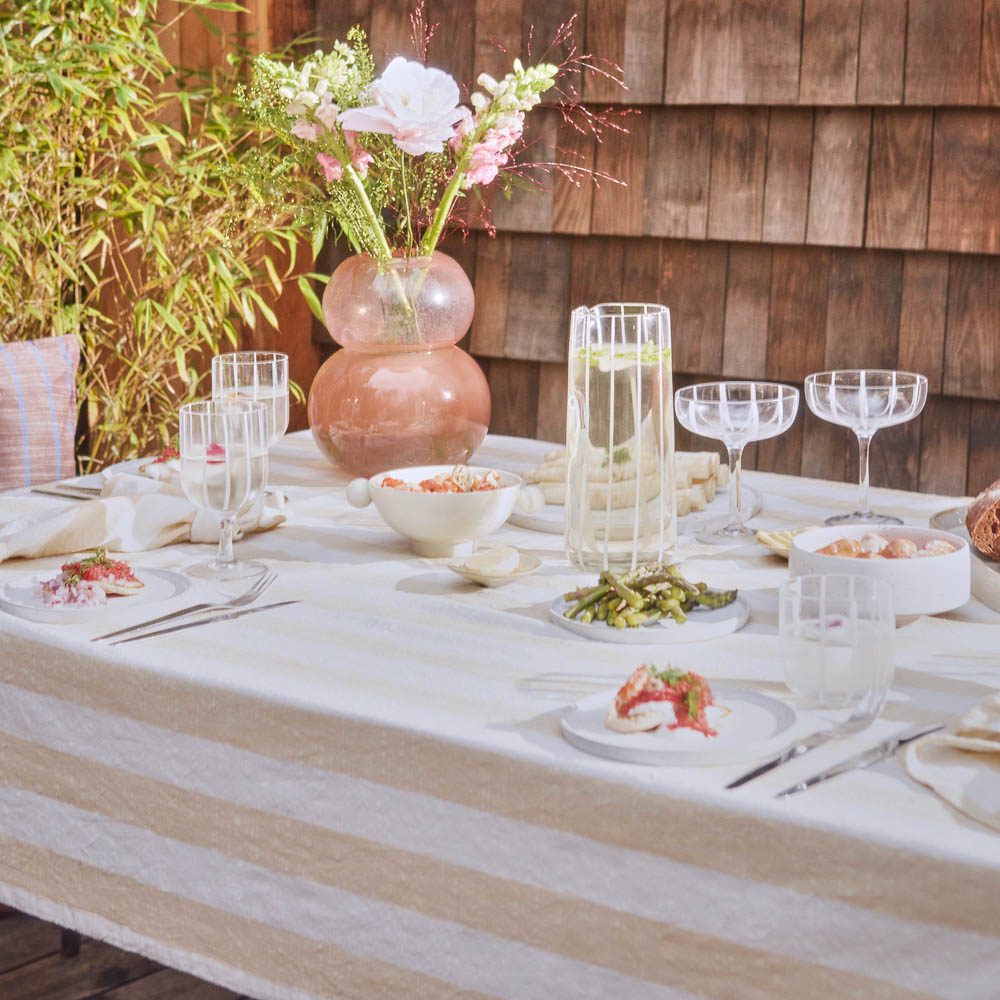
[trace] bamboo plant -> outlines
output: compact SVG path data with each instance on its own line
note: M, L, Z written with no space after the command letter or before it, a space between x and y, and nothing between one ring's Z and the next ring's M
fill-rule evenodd
M202 394L206 356L238 344L243 324L278 324L267 299L295 272L298 243L296 220L279 205L262 219L260 206L232 176L251 148L238 109L229 97L240 70L238 60L204 78L183 75L165 56L160 39L170 25L157 20L157 0L24 0L0 7L0 341L77 333L84 348L79 387L88 444L80 462L84 469L157 449L174 434L178 406ZM169 6L175 14L240 9L221 0L189 0ZM315 306L307 277L300 278Z

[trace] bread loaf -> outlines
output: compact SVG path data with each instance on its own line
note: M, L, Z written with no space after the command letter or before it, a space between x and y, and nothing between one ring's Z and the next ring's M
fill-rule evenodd
M969 507L966 518L966 525L973 544L978 551L994 559L1000 559L1000 480L997 480L982 492Z

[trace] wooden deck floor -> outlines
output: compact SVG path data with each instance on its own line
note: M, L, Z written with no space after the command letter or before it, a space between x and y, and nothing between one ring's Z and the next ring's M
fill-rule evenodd
M0 999L5 1000L88 1000L99 997L105 1000L249 1000L230 991L157 964L141 956L116 949L100 941L82 938L78 955L66 957L61 954L61 932L58 927L18 912L0 907Z

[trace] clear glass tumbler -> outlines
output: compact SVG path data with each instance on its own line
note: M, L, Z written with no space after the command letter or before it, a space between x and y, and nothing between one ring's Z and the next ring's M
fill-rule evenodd
M566 553L571 562L582 569L633 569L642 563L664 560L676 545L673 444L672 382L669 309L659 304L614 304L577 308L572 314L568 380L567 437Z
M779 591L779 633L783 640L782 656L786 683L793 692L817 707L850 710L851 719L869 721L875 718L883 703L894 673L893 644L895 625L891 585L885 581L858 575L804 575L787 581Z
M806 378L804 389L808 407L820 419L852 429L859 440L859 507L854 513L828 517L825 523L830 525L846 523L903 524L899 517L872 512L869 502L869 451L872 438L879 429L910 421L922 411L927 397L927 380L925 376L907 372L880 370L837 370L811 374Z
M234 530L239 513L252 507L262 492L267 480L267 408L263 403L224 399L188 403L180 409L180 449L181 481L185 495L196 507L214 514L220 521L220 536L218 554L214 560L188 568L189 574L220 580L236 579L261 573L267 568L262 563L237 561L233 551Z
M258 351L225 353L212 358L212 397L218 399L233 399L260 402L267 408L267 436L268 446L272 445L283 436L287 429L289 420L288 356L282 353Z
M752 537L755 533L745 525L741 469L745 444L777 436L787 431L797 415L800 393L796 388L774 383L741 381L728 381L693 385L677 391L675 401L678 420L687 430L699 435L721 440L727 448L730 468L729 505L729 519L720 526L713 526L697 535L698 540L712 544L722 544Z

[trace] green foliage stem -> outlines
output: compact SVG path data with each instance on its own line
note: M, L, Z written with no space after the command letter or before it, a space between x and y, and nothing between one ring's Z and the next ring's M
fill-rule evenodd
M202 76L176 68L165 56L161 43L168 26L157 21L157 0L24 0L0 6L0 341L76 333L85 353L78 384L90 440L84 468L158 449L172 438L178 406L205 393L203 378L210 354L239 345L249 328L276 324L270 302L293 272L299 252L299 211L280 202L265 208L235 176L268 155L268 142L248 142L249 127L228 96L243 71L238 52L227 65ZM169 7L171 18L197 17L208 31L214 14L238 9L223 0L189 0Z

